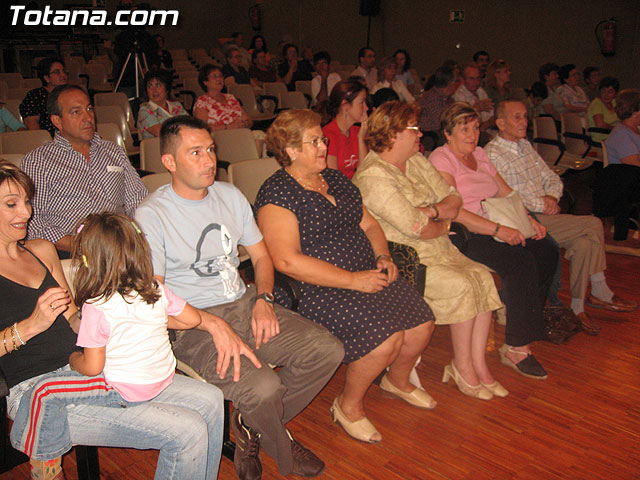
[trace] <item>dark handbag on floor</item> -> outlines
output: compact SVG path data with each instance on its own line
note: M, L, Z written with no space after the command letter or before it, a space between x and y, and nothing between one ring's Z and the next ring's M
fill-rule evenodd
M555 344L561 344L577 333L581 330L580 322L575 315L569 308L561 307L548 307L544 309L545 333L545 339Z

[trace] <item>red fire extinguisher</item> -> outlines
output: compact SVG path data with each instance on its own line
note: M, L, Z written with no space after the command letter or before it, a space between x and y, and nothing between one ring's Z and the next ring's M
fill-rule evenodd
M612 17L611 19L600 21L596 27L596 37L598 41L602 55L606 57L615 55L616 31L616 20Z

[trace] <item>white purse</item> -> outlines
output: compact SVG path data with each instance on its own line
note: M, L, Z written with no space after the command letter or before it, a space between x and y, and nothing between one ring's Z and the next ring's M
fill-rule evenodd
M489 220L511 228L519 230L525 238L531 238L537 234L531 223L527 210L524 205L521 198L517 192L513 191L505 197L496 197L485 199L481 203L487 213ZM495 241L503 241L494 236Z

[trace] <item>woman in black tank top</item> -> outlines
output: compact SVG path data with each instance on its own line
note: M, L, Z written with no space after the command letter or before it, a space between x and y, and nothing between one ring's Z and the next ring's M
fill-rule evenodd
M66 365L70 354L76 350L76 335L69 322L78 323L77 310L68 292L68 287L54 246L48 241L39 239L26 241L27 225L32 213L30 200L35 192L30 178L19 169L6 161L0 161L0 311L4 313L0 317L0 376L5 378L6 387L11 388L28 379L53 371ZM32 460L32 468L43 474L42 478L63 478L60 460L54 465L45 466L43 461Z

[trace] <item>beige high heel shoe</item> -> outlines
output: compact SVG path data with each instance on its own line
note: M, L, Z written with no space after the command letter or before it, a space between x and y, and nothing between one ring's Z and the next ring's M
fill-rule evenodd
M509 391L501 385L498 381L494 381L494 383L490 384L485 384L481 382L481 385L486 389L490 391L495 396L503 398L509 395Z
M365 417L362 418L356 421L350 421L341 409L338 403L338 399L337 396L334 400L330 410L334 422L339 424L345 431L350 436L360 441L367 443L378 443L382 441L371 438L377 434L381 436L377 430L369 420Z
M484 400L490 400L494 397L493 393L486 388L482 384L475 386L469 385L457 370L453 361L449 365L445 366L443 376L442 382L445 383L452 377L461 393L466 395Z
M386 374L381 380L379 386L383 391L392 396L399 398L412 405L419 408L431 410L436 407L437 403L427 392L416 387L412 392L408 393L396 388L388 379Z

